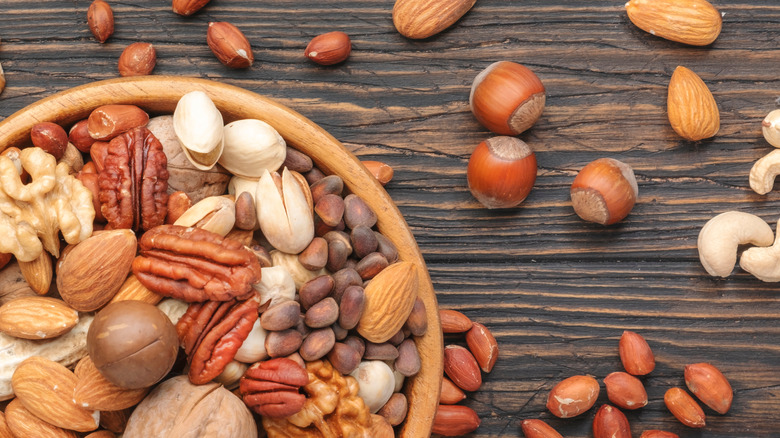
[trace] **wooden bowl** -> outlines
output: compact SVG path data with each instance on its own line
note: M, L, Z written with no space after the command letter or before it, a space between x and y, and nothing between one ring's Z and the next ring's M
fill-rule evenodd
M338 141L319 126L296 112L258 94L233 86L195 78L156 76L144 77L112 79L88 84L64 91L39 101L15 113L0 123L0 150L10 146L23 147L30 144L30 130L35 123L46 121L55 122L66 127L88 116L92 109L104 104L135 104L154 114L172 113L180 97L194 90L200 90L208 94L222 113L226 123L235 120L247 118L262 119L276 128L288 144L309 155L322 171L339 175L348 189L366 201L378 216L377 228L394 243L402 260L416 262L422 274L418 293L426 306L428 318L428 332L416 342L423 363L420 372L406 383L405 392L410 403L407 419L401 430L401 436L410 437L429 436L439 397L442 373L443 345L436 298L424 261L413 236L400 212L390 197L357 158Z

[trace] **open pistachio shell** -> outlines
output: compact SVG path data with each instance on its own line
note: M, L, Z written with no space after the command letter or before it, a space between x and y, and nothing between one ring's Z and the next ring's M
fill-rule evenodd
M224 125L222 115L208 95L201 91L193 91L183 95L178 102L173 115L173 122L174 130L181 144L185 155L196 168L203 170L209 170L216 164L224 150L224 140L223 131Z
M175 221L174 225L202 228L220 235L224 237L231 231L235 223L235 203L230 198L223 196L214 196L205 198L194 205L187 210Z
M219 160L220 164L233 174L247 178L260 178L264 169L273 172L280 168L286 157L286 143L279 133L268 123L255 119L244 119L229 123L224 128L224 150Z
M291 254L297 254L304 250L314 237L314 226L310 208L302 189L289 170L285 168L281 176L282 183L279 189L271 174L265 170L257 185L255 199L259 224L264 236L273 247L283 252Z

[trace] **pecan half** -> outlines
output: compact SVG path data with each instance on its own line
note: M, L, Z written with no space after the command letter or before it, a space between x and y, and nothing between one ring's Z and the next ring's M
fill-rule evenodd
M290 416L300 411L305 404L306 396L298 391L303 386L309 383L308 372L296 362L286 358L276 358L265 361L257 362L249 368L241 379L239 388L245 402L250 409L260 415L279 418Z
M252 285L260 281L261 275L261 265L254 253L236 241L202 229L185 227L174 225L162 225L145 232L139 241L140 254L132 263L133 272L140 282L149 289L162 295L176 298L189 302L200 302L208 300L225 301L235 298L245 299L255 294Z
M103 215L108 222L108 228L127 228L135 230L148 230L163 223L167 212L167 183L168 179L167 158L159 141L146 127L137 127L114 138L108 144L103 163L103 167L99 173L99 198Z
M191 382L197 385L207 383L219 375L232 360L251 330L254 323L258 317L258 299L254 297L244 301L233 300L222 302L208 301L204 303L193 303L177 323L176 328L190 365L188 375Z

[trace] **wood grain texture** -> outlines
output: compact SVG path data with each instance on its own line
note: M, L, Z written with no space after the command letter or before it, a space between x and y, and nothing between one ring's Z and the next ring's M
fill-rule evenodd
M475 437L520 436L519 420L542 417L566 437L588 437L595 408L579 418L559 421L543 409L548 391L555 383L573 374L591 374L600 379L621 368L616 342L624 329L641 332L656 352L657 369L644 379L650 400L647 407L627 414L635 437L647 429L668 429L684 437L775 437L780 419L780 297L777 284L763 283L738 269L727 279L710 279L699 263L696 248L697 233L708 219L723 211L740 210L759 215L776 228L780 189L760 197L748 188L748 173L753 163L773 149L761 136L760 120L780 104L780 5L776 0L712 0L723 15L723 32L711 47L690 47L653 37L629 23L621 0L481 0L453 27L427 40L406 40L392 26L392 1L384 0L214 0L199 13L187 18L174 15L167 0L112 1L117 31L104 45L94 41L85 22L89 0L50 1L6 0L0 2L0 58L8 84L0 99L0 118L63 89L117 76L116 61L124 46L136 41L153 42L159 55L154 73L213 79L266 95L312 119L361 158L385 161L395 168L395 178L386 187L411 228L425 258L441 306L460 310L490 328L498 338L501 356L482 387L466 401L483 419ZM471 196L466 185L465 166L474 147L492 134L480 127L467 108L471 80L486 66L497 60L518 61L535 71L547 88L547 108L538 123L522 136L536 151L539 169L535 188L519 208L500 211L485 210ZM639 185L639 202L624 223L607 228L582 222L570 208L569 187L578 170L589 161L606 156L619 159L634 167ZM723 417L707 409L708 425L702 432L685 428L668 413L661 400L666 389L683 384L683 365L704 360L716 364L729 379L736 393L731 411ZM699 74L711 90L721 111L721 132L713 139L690 144L673 133L666 117L666 86L676 65L684 65ZM208 21L230 21L243 31L254 48L256 62L249 70L228 70L213 57L204 40ZM351 36L354 48L347 62L328 68L306 61L302 51L312 37L336 29ZM597 405L607 401L603 390Z

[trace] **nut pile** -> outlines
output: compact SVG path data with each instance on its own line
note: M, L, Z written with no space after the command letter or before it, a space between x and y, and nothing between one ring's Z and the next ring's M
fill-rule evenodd
M631 429L627 418L621 410L634 410L647 406L648 398L643 382L638 378L647 375L655 369L655 357L645 338L633 331L624 331L619 342L619 355L625 371L617 371L609 374L603 380L609 401L614 405L604 404L596 412L592 426L594 438L631 438ZM546 407L555 416L561 418L572 418L587 412L595 405L600 392L600 384L594 377L587 375L574 375L559 382L552 388L548 396ZM684 366L684 380L688 390L704 404L723 416L730 409L734 391L725 376L714 366L708 363L695 363ZM664 402L670 413L684 425L693 428L704 428L706 421L705 412L692 396L681 387L671 387L664 394ZM538 419L525 419L520 425L527 438L554 438L562 436L547 423ZM676 434L667 431L647 430L641 434L641 438L676 438Z
M417 374L422 362L414 339L428 331L425 305L418 296L418 266L402 259L392 241L377 230L377 216L365 201L347 190L339 175L324 175L307 156L289 146L273 127L260 120L238 120L223 126L222 115L205 92L193 92L181 97L173 114L153 117L134 105L101 105L67 131L53 122L34 126L31 147L5 150L0 157L0 171L4 176L0 200L8 205L0 222L17 240L3 239L3 276L22 285L18 292L4 289L0 309L0 339L14 357L0 366L0 397L12 400L2 417L12 436L69 436L76 431L129 437L180 436L197 430L210 436L255 436L264 429L268 436L392 436L407 414L404 380ZM368 163L383 184L392 179L392 169L380 162ZM207 190L189 180L195 177L207 182ZM68 245L60 249L60 230Z

